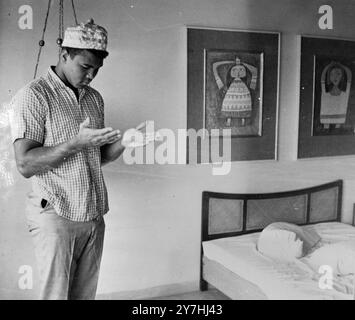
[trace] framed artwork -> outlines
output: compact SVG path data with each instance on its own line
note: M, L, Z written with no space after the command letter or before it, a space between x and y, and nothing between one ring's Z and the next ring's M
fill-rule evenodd
M205 50L205 92L204 115L205 127L207 130L216 129L231 128L232 137L243 136L262 136L262 105L263 83L263 52L247 52L215 50Z
M264 160L277 158L277 151L276 135L278 104L279 52L279 46L280 34L276 32L262 32L231 30L221 30L187 27L188 51L188 89L187 128L196 130L205 129L206 132L216 131L220 133L210 139L223 139L223 129L230 129L231 135L231 161L248 160Z
M299 133L298 148L298 158L303 158L329 156L335 156L355 154L354 138L355 122L355 88L354 84L355 68L355 42L347 40L319 38L301 36L301 67Z

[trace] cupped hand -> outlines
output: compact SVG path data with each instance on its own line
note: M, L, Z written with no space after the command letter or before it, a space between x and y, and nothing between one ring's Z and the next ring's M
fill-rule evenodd
M95 147L113 143L120 140L122 137L119 130L114 130L110 127L100 129L96 129L90 128L90 119L86 117L86 120L80 124L79 132L76 138L77 145L81 148L86 147Z

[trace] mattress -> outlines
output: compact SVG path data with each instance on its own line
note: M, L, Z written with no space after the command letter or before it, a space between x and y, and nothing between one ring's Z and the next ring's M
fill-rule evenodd
M259 287L269 299L280 300L340 300L344 300L353 299L353 275L343 276L333 275L333 283L332 288L321 286L320 284L324 275L319 273L310 266L306 257L289 262L281 262L267 257L258 252L256 245L260 233L254 233L234 237L224 238L208 241L202 243L204 255L210 260L214 260L239 276L251 282ZM352 239L355 239L355 227L350 225L338 222L330 222L306 226L303 228L312 228L321 236L322 244L331 243Z

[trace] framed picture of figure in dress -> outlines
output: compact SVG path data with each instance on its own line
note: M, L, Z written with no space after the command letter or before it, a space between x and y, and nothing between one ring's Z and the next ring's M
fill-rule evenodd
M198 130L203 129L205 133L204 138L217 139L223 140L225 129L229 129L231 136L231 161L252 160L277 160L277 123L279 76L279 60L280 34L276 32L246 31L187 27L188 62L188 83L187 128ZM218 132L211 137L211 131Z
M354 84L355 70L355 41L307 37L301 36L301 61L300 106L298 157L303 158L329 156L335 156L355 154L354 138L355 120L355 88Z
M258 136L262 136L262 124L263 70L264 56L263 52L246 52L222 50L215 50L205 50L205 76L204 122L204 126L207 130L216 129L230 128L232 137Z

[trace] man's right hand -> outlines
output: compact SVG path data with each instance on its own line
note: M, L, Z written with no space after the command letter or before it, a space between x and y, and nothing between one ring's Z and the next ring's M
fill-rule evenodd
M119 130L114 130L110 127L101 129L94 129L90 128L90 119L86 117L86 120L80 124L79 134L75 138L75 145L80 149L87 147L94 147L98 146L99 147L106 144L110 144L115 142L121 139L121 135Z
M113 128L93 129L89 127L90 121L88 117L80 126L79 132L76 137L66 142L53 146L48 146L44 147L42 143L34 140L24 138L18 139L13 143L14 147L16 163L19 171L25 178L29 178L37 174L47 172L47 171L58 167L69 157L80 151L86 147L95 146L101 146L105 144L113 143L121 139L120 131L111 129Z

